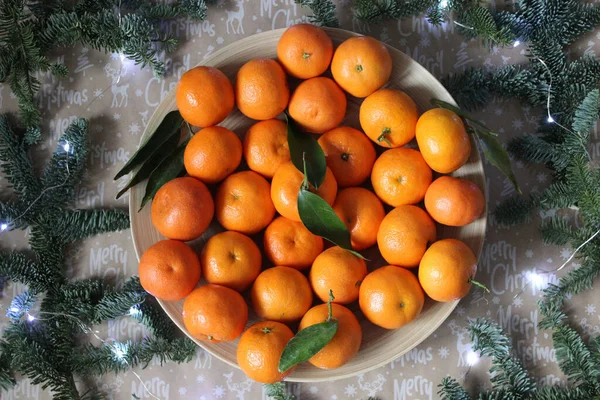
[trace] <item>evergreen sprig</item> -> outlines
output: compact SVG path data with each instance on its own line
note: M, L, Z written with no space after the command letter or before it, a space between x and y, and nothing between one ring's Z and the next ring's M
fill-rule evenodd
M119 52L143 67L147 65L159 76L165 73L165 64L158 56L160 51L173 52L179 41L161 28L160 20L188 17L197 20L202 20L206 17L207 5L204 0L181 0L166 4L142 0L80 0L74 3L55 0L3 0L0 4L0 82L7 82L18 101L22 123L28 128L25 138L26 145L35 143L41 138L39 127L41 113L36 99L41 82L35 77L38 72L48 72L57 77L65 77L69 71L65 65L51 62L48 55L56 47L80 44L106 52Z
M312 15L308 17L310 22L316 25L331 27L339 27L339 21L337 17L336 8L335 4L330 0L294 0L296 4L298 4L311 10Z
M28 290L15 297L8 308L7 315L11 322L0 339L0 388L5 390L14 385L14 373L18 372L43 388L52 390L55 399L94 399L101 395L92 388L85 393L79 393L75 383L76 377L123 371L137 365L145 366L155 357L162 363L168 360L179 362L189 361L196 351L195 343L186 338L177 338L175 325L164 313L160 312L154 300L140 285L139 278L134 277L125 282L122 290L116 290L98 278L69 282L64 265L66 248L71 243L100 233L126 229L129 225L128 213L123 210L75 210L76 188L83 178L88 147L88 130L86 120L76 120L57 142L57 147L40 176L35 175L23 136L10 125L6 116L0 116L0 164L14 193L7 202L0 202L0 221L7 225L7 229L29 228L31 232L29 239L31 252L0 251L0 278L22 283L28 286ZM153 336L138 343L113 343L96 347L90 344L78 345L81 341L89 340L91 326L122 316L130 316L146 326ZM40 304L38 312L31 311L36 303ZM123 359L114 349L122 349Z

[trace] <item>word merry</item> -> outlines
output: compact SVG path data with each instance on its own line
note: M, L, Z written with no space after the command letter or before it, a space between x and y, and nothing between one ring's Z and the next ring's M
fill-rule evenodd
M405 52L408 55L416 61L427 69L431 74L436 76L440 76L444 74L443 60L444 58L444 51L442 50L436 52L434 57L428 57L424 55L420 55L419 52L420 52L419 47L416 47L411 51L410 47L407 46Z
M73 115L68 117L62 118L57 118L50 121L50 127L51 141L53 142L57 140L63 135L66 130L77 118L77 116Z
M398 379L394 379L394 400L402 400L413 399L417 396L421 396L418 398L426 398L430 400L433 398L433 382L421 376L416 376L412 378L403 379L400 385Z
M95 189L85 187L81 186L77 195L77 200L80 205L85 205L91 208L97 206L104 206L104 196L105 182L100 182L102 183L97 184Z
M276 0L261 0L260 11L260 16L263 17L267 14L268 18L273 18L273 9L279 7L280 5L285 6L290 6L291 4L293 10L294 16L297 15L297 7L295 2L291 0L280 0L279 2Z
M157 377L155 377L150 380L145 381L144 383L150 392L164 400L169 400L170 384L169 384ZM136 380L132 382L132 394L139 398L152 398L141 382Z
M531 337L535 337L539 332L538 324L539 318L538 310L531 311L529 314L529 318L521 317L516 313L513 315L512 310L512 306L507 306L506 309L501 304L497 312L498 322L508 336L512 336L513 333L519 333L524 336L528 341Z
M127 272L127 265L128 251L115 244L111 244L110 246L96 249L90 249L90 272L92 275L99 274L101 271L103 266L114 263L120 264L123 268L125 275Z
M432 34L435 38L439 39L442 35L442 33L446 33L446 38L450 34L454 33L455 28L453 23L443 22L437 26L432 24L428 22L427 18L421 17L412 17L412 22L411 29L403 32L402 21L404 20L399 20L397 25L399 33L404 37L408 37L415 33L419 34L424 33L428 33Z
M127 318L119 318L121 319L108 320L108 337L111 337L117 340L121 340L125 339L137 342L141 340L142 338L150 336L151 332L143 325L134 321L134 320Z
M35 399L35 400L39 399L39 394L40 386L32 384L30 379L22 379L17 381L16 385L8 391L3 392L2 399L8 400L21 399L29 399L27 400Z

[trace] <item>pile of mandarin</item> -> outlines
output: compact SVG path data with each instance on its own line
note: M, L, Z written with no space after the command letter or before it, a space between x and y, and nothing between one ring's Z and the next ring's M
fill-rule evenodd
M436 223L461 227L478 219L484 209L484 195L473 182L445 175L433 180L433 171L443 175L458 170L468 159L472 148L462 120L446 109L432 109L419 116L416 104L408 95L398 89L382 88L391 76L392 60L385 46L371 37L352 37L336 48L324 30L307 24L291 26L282 36L277 47L277 59L252 59L239 69L234 86L219 69L201 66L187 71L178 83L176 98L179 111L187 123L201 128L188 143L183 157L187 175L168 182L155 194L151 209L152 224L166 239L145 250L138 268L143 288L163 301L184 300L183 319L188 333L199 340L214 342L238 340L237 362L249 377L264 384L279 381L292 371L278 372L280 354L294 334L292 328L302 329L327 320L329 291L334 294L333 316L338 322L337 334L309 362L319 368L338 368L358 353L362 337L361 324L347 305L357 301L361 312L368 321L385 329L397 329L415 319L422 310L425 294L437 301L452 301L467 295L476 269L476 258L467 245L455 239L436 240ZM323 184L314 192L325 200L348 228L354 250L361 251L376 245L387 265L368 272L367 261L337 246L326 246L322 238L311 233L301 222L296 203L304 175L290 161L286 123L279 118L285 110L306 134L316 134L326 157L327 169ZM243 141L231 130L218 126L236 107L247 117L258 121L243 133ZM360 107L360 129L340 125L346 116L347 95L365 99ZM215 218L225 231L209 238L199 255L184 242L200 238ZM245 297L261 321L247 328L248 306ZM419 150L403 147L416 137ZM295 78L296 88L290 93L288 77ZM332 78L320 76L330 69ZM197 287L202 277L207 283Z

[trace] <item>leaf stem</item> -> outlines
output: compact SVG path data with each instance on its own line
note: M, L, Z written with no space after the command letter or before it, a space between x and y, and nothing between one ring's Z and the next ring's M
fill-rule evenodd
M468 281L468 283L472 284L482 289L485 293L489 293L490 291L485 285L473 279L473 277L470 277Z

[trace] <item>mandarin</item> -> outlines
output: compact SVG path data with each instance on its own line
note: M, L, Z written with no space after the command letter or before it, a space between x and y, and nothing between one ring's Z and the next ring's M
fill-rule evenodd
M397 329L413 321L420 313L424 304L424 293L416 277L409 271L400 267L389 265L377 269L367 275L360 286L359 305L361 310L365 317L374 324L386 329Z
M377 241L377 234L381 223L385 216L385 211L383 205L377 196L369 190L359 187L353 187L351 188L346 188L338 192L333 208L336 214L349 230L352 246L355 250L359 251L375 245Z
M263 243L264 250L266 255L273 264L285 266L301 270L309 268L315 259L323 250L323 238L313 234L304 226L302 222L290 220L281 216L274 219L265 230Z
M163 185L156 193L152 202L151 211L151 219L154 226L162 235L170 239L186 241L194 240L202 235L209 226L214 214L214 203L210 192L204 183L192 177L181 177L172 180Z
M226 229L248 234L254 234L265 228L271 221L276 213L270 194L270 185L262 176L252 171L241 171L227 177L219 186L215 198L215 212L217 220Z
M245 135L243 145L243 153L249 168L267 178L272 178L280 164L290 160L290 153L287 138L287 126L285 122L277 119L270 119L253 124Z
M300 221L300 217L298 211L298 195L304 176L294 165L291 161L281 165L277 170L271 183L271 197L276 210L284 217L293 221ZM331 206L334 202L336 197L337 187L337 183L331 170L327 166L325 178L323 182L316 192L322 198Z
M477 259L469 247L461 241L454 239L443 239L432 244L425 253L420 263L418 275L420 283L426 294L434 300L442 302L448 302L460 299L467 295L471 287L475 275L477 271Z
M218 183L224 179L230 174L237 169L241 161L242 155L242 145L241 141L235 133L228 129L218 126L212 126L203 129L194 135L187 144L184 153L184 165L188 174L208 184Z
M362 281L367 274L367 268L364 260L337 246L329 248L321 253L314 261L309 274L309 279L314 292L322 301L327 302L329 298L329 291L332 290L335 297L334 303L345 304L350 303L358 299L360 285Z
M469 138L462 120L459 116L452 111L440 108L436 108L428 111L421 115L416 126L416 139L420 150L425 160L430 167L437 172L442 173L450 173L458 169L467 162L471 152L471 146Z
M293 338L294 334L289 327L280 322L272 321L261 321L248 328L242 335L238 344L236 357L238 365L247 376L255 381L265 384L271 384L282 380L293 371L295 366L284 372L279 372L278 367L280 357L289 340Z
M340 187L359 186L369 177L376 158L376 153L374 148L365 135L361 132L351 127L342 126L333 129L323 134L318 141L325 155L327 165L331 170L337 182Z
M388 50L384 44L371 37L363 36L348 39L338 46L334 54L331 65L331 71L334 79L345 91L354 96L359 98L363 98L368 96L380 88L389 80L392 69L392 60Z
M425 195L425 208L432 218L438 223L450 226L465 226L475 221L482 213L485 207L485 198L482 192L476 184L468 180L461 179L448 176L442 176L435 180L429 187Z
M336 127L342 122L345 116L347 103L345 95L341 88L332 80L326 77L317 77L303 81L295 90L292 94L289 104L289 113L293 120L303 129L309 132L316 133L323 133Z
M251 301L256 314L261 318L288 323L299 320L311 306L313 298L310 285L307 279L302 273L295 269L281 266L277 266L265 270L257 277L251 289Z
M377 239L378 246L381 254L386 261L391 264L409 268L418 266L421 259L427 248L428 243L434 242L436 238L436 230L435 223L425 211L418 207L411 205L404 205L396 208L389 212L383 220L379 228Z
M200 258L201 262L202 274L207 282L225 286L240 292L250 287L253 282L260 273L262 266L262 258L260 250L254 241L247 236L234 231L227 231L215 235L208 240L203 249Z
M188 332L195 338L204 341L216 342L229 341L236 339L243 331L248 319L248 308L242 296L234 290L226 287L209 283L194 290L186 299L183 305L183 321Z
M200 263L194 250L184 243L176 240L162 240L149 247L141 256L138 267L138 273L141 285L147 292L159 299L167 301L178 301L186 297L193 290L200 279L201 275Z
M399 90L385 88L377 91L367 97L360 106L360 121L361 127L367 136L374 142L383 147L399 147L404 145L411 141L415 135L415 131L418 118L418 110L416 105L412 99L405 93Z
M414 204L419 203L423 199L428 188L432 180L432 172L420 153L416 150L405 148L395 148L386 151L378 157L373 167L371 174L371 181L375 192L380 199L389 205L396 207L407 204Z
M296 24L288 28L283 34L279 40L277 47L277 55L278 59L288 74L296 78L303 79L309 79L323 74L329 66L333 55L333 45L332 41L324 30L311 24Z
M224 120L231 112L234 106L234 91L231 83L227 77L219 70L213 67L199 66L189 70L183 74L177 86L176 93L176 103L179 111L184 120L193 125L200 127L205 127L215 125Z
M332 304L332 316L338 323L338 327L336 332L331 341L316 354L307 361L318 368L327 369L331 369L340 367L345 364L356 355L360 347L362 338L362 330L359 322L354 313L344 306L337 304ZM320 304L310 309L304 316L300 322L299 326L299 330L326 321L328 317L328 308L327 304Z
M236 103L239 110L245 115L250 118L258 120L267 120L275 117L284 111L288 104L290 95L285 73L280 64L273 60L265 58L258 58L250 61L243 65L238 71L235 85Z

